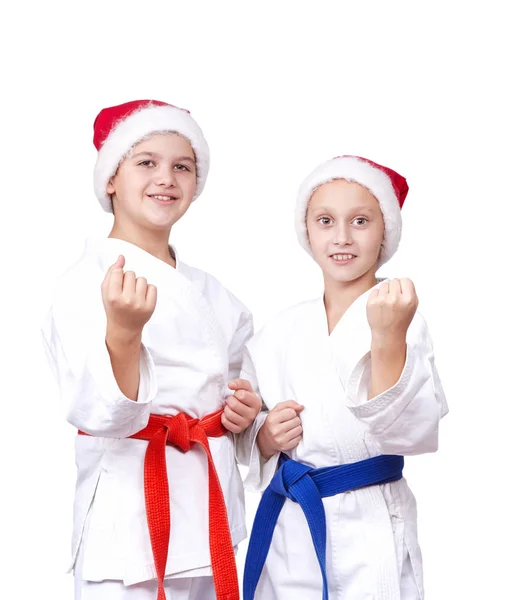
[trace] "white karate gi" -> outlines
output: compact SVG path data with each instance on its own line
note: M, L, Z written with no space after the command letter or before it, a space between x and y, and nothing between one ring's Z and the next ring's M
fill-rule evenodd
M329 336L323 298L302 303L283 312L263 328L246 346L241 376L251 381L269 410L280 402L292 399L306 407L301 414L303 437L298 447L288 453L292 458L315 468L351 463L381 454L412 455L437 451L439 419L449 411L435 366L431 341L424 319L417 312L408 331L406 363L399 381L392 388L368 401L371 335L366 313L369 291L354 301ZM323 500L327 521L327 572L331 600L413 600L423 598L422 560L417 538L416 502L405 480L337 495ZM287 499L276 526L271 548L255 596L260 600L321 600L322 579L306 520L298 504ZM264 410L245 433L238 436L237 453L239 461L250 466L246 484L251 490L261 491L268 485L276 469L278 455L265 462L254 440L267 414Z
M240 374L243 345L252 334L252 317L245 307L214 278L177 260L176 269L130 243L109 238L89 240L82 258L61 278L43 331L47 352L57 378L68 421L77 428L93 436L76 436L77 483L75 501L72 551L74 564L81 545L80 579L91 582L114 580L129 585L151 580L156 575L147 526L143 485L143 466L147 441L126 438L144 428L151 413L172 415L182 412L200 418L221 408L228 393L227 382ZM165 447L170 490L171 530L166 576L174 577L211 576L211 563L208 536L208 476L206 454L200 446L196 445L187 454L171 446ZM144 327L138 401L132 401L122 394L113 375L105 340L106 318L101 296L101 284L108 269L122 253L126 258L125 270L132 270L158 288L157 306L150 320ZM233 544L237 545L246 537L243 488L235 459L232 435L210 439L211 450L225 498Z

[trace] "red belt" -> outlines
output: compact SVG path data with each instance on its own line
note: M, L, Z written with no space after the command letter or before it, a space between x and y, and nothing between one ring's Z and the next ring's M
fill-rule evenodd
M149 441L146 451L144 466L144 489L147 520L158 583L158 591L157 600L166 600L164 582L170 534L170 505L165 448L167 444L175 446L185 452L189 451L194 443L201 444L207 456L209 477L209 541L215 591L218 600L239 600L238 580L234 553L223 494L210 451L208 437L220 437L226 434L226 430L221 423L222 410L206 416L199 421L182 413L172 416L151 415L147 427L130 437ZM88 435L80 431L79 434Z

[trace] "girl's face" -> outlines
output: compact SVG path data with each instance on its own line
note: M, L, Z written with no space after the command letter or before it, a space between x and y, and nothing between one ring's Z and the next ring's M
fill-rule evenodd
M308 205L306 221L311 250L325 277L338 282L351 282L371 272L374 276L384 236L384 223L382 213L377 200L367 189L356 183L343 180L336 180L320 186L313 194Z
M194 152L189 142L183 137L174 133L153 135L137 144L123 161L107 186L107 191L112 197L115 219L119 221L129 221L134 225L154 230L170 229L184 214L191 204L196 188L196 166Z

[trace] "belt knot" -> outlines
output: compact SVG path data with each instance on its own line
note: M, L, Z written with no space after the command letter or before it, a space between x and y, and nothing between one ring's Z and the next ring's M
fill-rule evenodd
M180 413L167 419L164 424L167 431L167 442L177 447L184 452L186 452L190 450L192 446L192 431L198 427L199 419L194 419L188 418L184 413Z
M272 491L293 501L297 501L291 491L294 486L302 479L306 477L311 477L312 468L308 466L289 459L281 465L274 476L270 484L270 487Z

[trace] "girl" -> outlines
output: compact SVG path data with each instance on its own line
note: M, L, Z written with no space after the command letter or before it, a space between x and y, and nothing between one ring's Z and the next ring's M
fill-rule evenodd
M324 297L289 308L269 324L246 345L241 376L249 379L267 407L238 441L239 459L250 467L246 484L254 491L265 491L256 515L245 567L244 600L301 600L411 600L423 597L422 567L417 535L415 499L402 476L403 456L437 451L439 421L448 409L435 366L431 341L425 321L417 311L418 300L410 279L377 280L375 271L396 252L401 232L401 208L408 191L406 180L393 171L363 158L344 155L320 165L301 185L296 208L296 227L300 243L312 255L324 273Z
M76 599L156 599L212 599L237 600L238 588L233 549L245 536L243 489L234 458L233 441L226 431L241 432L252 422L262 404L246 382L235 380L229 386L236 393L225 399L227 382L239 374L243 345L252 334L252 318L246 308L211 276L181 262L169 241L171 229L202 191L209 170L209 150L201 130L187 111L158 101L143 100L103 109L94 122L94 143L99 153L94 174L95 192L104 210L114 213L114 225L107 239L88 240L82 258L61 278L44 330L45 344L67 408L67 420L80 430L75 443L78 472L74 512L73 555Z

